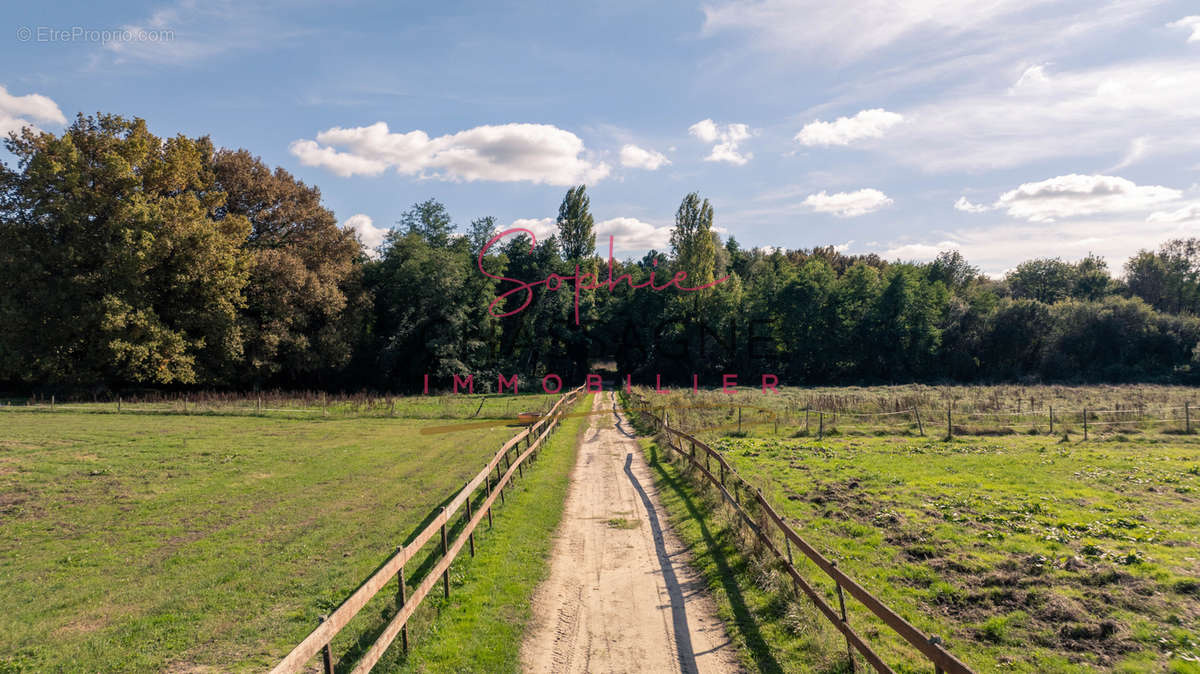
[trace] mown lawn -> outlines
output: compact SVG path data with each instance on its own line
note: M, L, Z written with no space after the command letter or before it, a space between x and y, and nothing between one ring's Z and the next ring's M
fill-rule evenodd
M1094 433L1091 441L1040 434L953 438L881 435L866 428L819 439L803 434L803 426L759 426L703 433L794 525L801 534L918 627L942 637L950 649L979 671L1054 672L1116 671L1125 672L1200 672L1200 437L1154 433ZM794 622L796 608L763 602L748 608L765 643L786 657L784 669L836 668L828 637L816 639L807 656L795 648L809 633ZM851 622L896 665L913 662L912 672L924 670L919 655L851 601ZM680 477L673 466L661 472L667 483ZM811 578L825 577L809 565ZM832 599L832 584L821 584ZM740 580L756 580L745 570Z
M288 418L80 413L61 409L52 413L6 410L0 418L0 590L6 608L0 613L0 671L259 671L274 664L428 517L455 493L516 430L498 419L493 427L424 436L416 431L439 421L396 418ZM379 626L378 615L394 594L385 591L334 642L334 653L344 653Z

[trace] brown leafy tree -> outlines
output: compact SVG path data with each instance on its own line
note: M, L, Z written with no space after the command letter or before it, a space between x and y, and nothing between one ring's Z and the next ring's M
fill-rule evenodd
M239 320L245 343L245 376L253 383L273 382L294 385L337 371L349 362L367 304L362 282L362 246L352 231L339 228L333 213L322 205L319 189L299 181L282 168L271 169L246 150L222 150L216 153L213 164L217 186L227 195L224 203L215 213L216 218L246 218L251 226L243 247L248 259L249 275L245 308Z

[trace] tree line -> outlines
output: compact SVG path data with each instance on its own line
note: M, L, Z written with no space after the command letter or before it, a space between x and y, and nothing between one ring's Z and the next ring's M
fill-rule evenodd
M218 149L207 137L156 137L142 120L104 114L79 117L60 135L26 129L4 141L15 162L0 167L0 385L12 390L93 392L180 387L418 390L426 374L446 387L452 375L473 374L481 390L494 385L498 374L537 377L552 372L572 381L600 367L680 385L728 372L777 374L786 385L923 381L1190 381L1200 369L1200 239L1176 240L1132 256L1117 279L1102 258L1029 260L1000 279L990 279L952 250L927 263L888 261L874 255L847 255L832 249L747 249L715 232L712 204L695 193L685 195L676 214L668 249L612 263L612 275L629 281L575 294L567 282L557 292L540 285L523 311L524 292L513 293L489 311L489 302L516 284L588 273L605 280L611 263L597 254L595 227L585 186L568 189L557 215L557 233L533 247L525 235L506 237L484 251L499 227L490 216L458 226L442 204L431 198L406 210L377 251L366 250L354 231L340 227L317 189L243 150ZM685 270L690 288L721 281L702 291L632 289L654 275L661 281Z

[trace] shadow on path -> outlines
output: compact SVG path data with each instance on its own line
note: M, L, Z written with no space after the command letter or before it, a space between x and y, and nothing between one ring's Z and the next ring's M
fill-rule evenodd
M680 671L686 674L698 672L689 629L683 593L675 573L671 559L665 548L662 528L655 508L645 491L631 470L632 454L627 452L624 471L640 498L646 511L652 530L656 553L662 572L663 580L667 588L671 607L673 627Z

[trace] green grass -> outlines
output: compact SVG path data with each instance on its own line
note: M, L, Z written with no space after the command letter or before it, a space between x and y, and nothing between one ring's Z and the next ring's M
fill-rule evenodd
M0 614L0 671L260 671L280 659L385 558L461 487L515 430L499 420L493 427L439 435L419 435L415 431L438 422L400 418L324 419L4 411L0 441L0 592L6 607ZM379 618L394 594L385 590L332 642L335 654L344 654L381 626ZM418 612L415 628L432 621L433 611Z
M956 438L951 442L896 433L875 434L861 428L820 440L804 436L802 427L784 424L775 436L773 426L756 426L739 436L732 429L701 432L810 542L919 628L941 636L951 650L980 671L1053 672L1200 672L1200 437L1159 433L1094 433L1089 442L1040 434ZM766 647L791 669L808 670L830 666L828 648L809 647L810 656L795 650L796 639L780 632L791 609L759 599L762 609L746 602ZM922 669L920 656L852 601L850 620L891 663ZM739 588L755 581L755 573L738 573ZM662 468L664 484L678 478L675 467ZM807 577L824 580L824 574L804 564ZM1067 391L1076 400L1104 392ZM831 582L820 583L827 596L833 596ZM737 553L725 548L723 553L736 563Z
M825 674L847 672L843 643L807 600L797 600L794 591L779 570L766 556L753 553L754 547L748 531L740 528L716 491L687 476L684 463L648 438L641 438L640 443L647 457L672 529L688 549L693 565L703 577L747 671L772 673L787 672L811 672ZM640 433L650 430L635 423Z
M410 652L406 658L396 644L375 671L436 672L520 672L519 647L531 613L531 600L534 589L548 575L553 535L561 519L570 471L574 465L579 438L588 425L587 411L591 409L592 395L585 395L571 411L581 415L566 417L532 467L507 495L505 505L494 509L494 529L488 531L485 523L476 539L477 556L461 555L451 569L451 599L446 603L439 594L433 602L436 619L410 632Z

